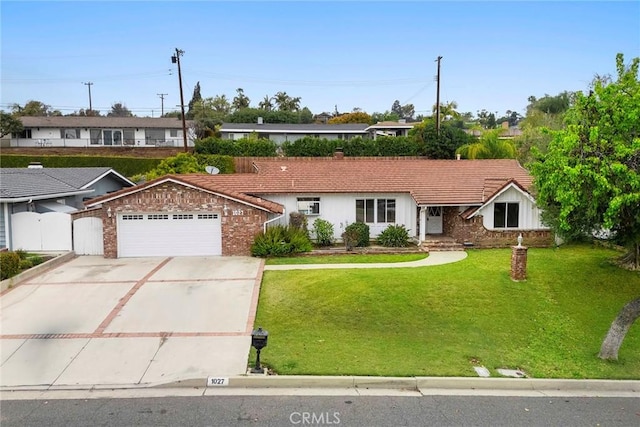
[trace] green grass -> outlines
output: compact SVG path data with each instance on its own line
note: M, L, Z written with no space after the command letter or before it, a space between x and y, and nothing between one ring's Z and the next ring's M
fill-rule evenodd
M427 253L413 253L409 254L350 254L328 255L306 256L275 258L270 258L266 260L266 265L308 264L332 264L355 263L389 263L406 262L420 260L427 257Z
M640 273L619 270L608 261L619 254L610 250L585 246L568 246L558 249L529 249L527 281L517 283L510 280L510 250L471 250L467 259L453 264L418 268L266 271L263 280L256 323L270 332L268 347L262 353L262 362L279 374L411 376L476 376L472 368L476 362L490 369L495 374L495 368L520 368L533 377L640 379L640 323L632 326L620 350L618 362L606 362L596 358L600 345L613 319L625 303L640 295Z

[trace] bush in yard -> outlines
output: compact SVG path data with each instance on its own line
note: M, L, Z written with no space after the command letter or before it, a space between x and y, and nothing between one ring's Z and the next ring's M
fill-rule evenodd
M302 213L294 211L290 213L289 218L290 216L289 222L290 226L304 231L308 236L308 221L306 215Z
M305 231L291 226L274 225L268 228L266 232L262 232L257 235L251 247L251 252L253 256L260 257L270 257L287 256L297 253L307 252L312 250L312 245Z
M357 247L366 247L370 245L370 230L368 225L364 223L358 222L354 223L350 224L345 228L345 232L343 235L343 239L347 238L346 239L345 244Z
M381 246L390 247L405 247L409 245L409 233L405 226L401 225L391 224L384 230L378 235L377 241Z
M0 252L0 281L11 277L19 273L21 260L20 255L15 252L10 251L6 252Z
M30 268L33 267L33 263L32 263L31 259L27 258L23 259L21 259L19 265L19 269L22 271Z
M334 242L334 231L333 224L325 219L318 218L314 221L312 230L316 237L316 244L319 246L331 246Z

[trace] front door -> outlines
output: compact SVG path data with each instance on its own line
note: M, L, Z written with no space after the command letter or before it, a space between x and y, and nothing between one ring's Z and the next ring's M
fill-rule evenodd
M426 232L428 234L442 234L443 230L442 211L442 207L438 206L431 206L427 208L427 215L426 219L427 223Z

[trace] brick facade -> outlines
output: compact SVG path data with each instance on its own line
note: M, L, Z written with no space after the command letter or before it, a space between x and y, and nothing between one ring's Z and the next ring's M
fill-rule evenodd
M506 230L502 231L486 229L483 224L483 217L477 216L466 220L460 216L460 213L457 207L445 207L443 213L443 234L454 238L457 242L470 245L481 248L502 248L509 247L517 243L518 234L522 234L524 243L530 247L547 247L552 245L553 241L552 233L548 230Z
M99 215L103 220L104 254L105 258L117 258L117 214L124 213L150 213L161 212L166 213L189 212L212 212L217 213L221 216L222 256L245 255L250 255L250 248L256 234L262 231L264 222L268 219L268 212L221 196L169 182L167 182L103 203L102 209L98 209Z
M511 279L515 281L521 281L526 280L527 258L527 247L521 246L512 246L511 267Z

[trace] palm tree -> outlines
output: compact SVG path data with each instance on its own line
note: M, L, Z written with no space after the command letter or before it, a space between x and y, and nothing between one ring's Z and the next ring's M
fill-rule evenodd
M258 107L263 110L267 111L271 111L273 109L274 105L272 101L274 98L268 96L270 95L265 95L265 96L261 102L259 102Z
M499 138L502 129L494 129L483 132L483 133L478 141L470 144L466 144L458 148L456 151L461 157L469 159L495 159L516 158L516 150L515 146L511 140Z
M460 117L460 113L457 112L458 105L455 101L451 101L443 104L442 102L440 105L440 121L447 120L456 119ZM432 108L432 111L435 112L437 106L435 103Z

